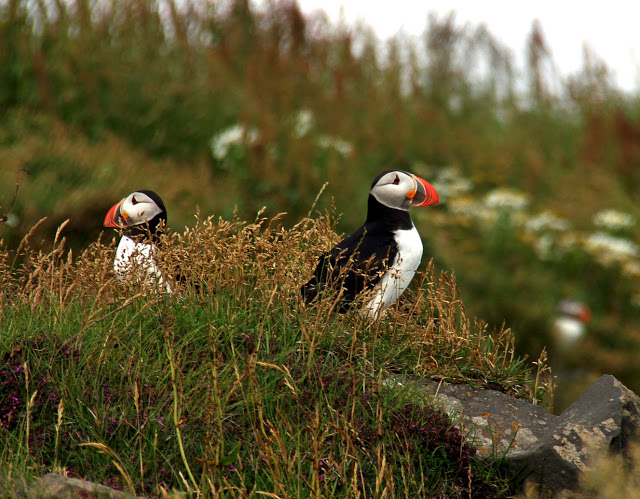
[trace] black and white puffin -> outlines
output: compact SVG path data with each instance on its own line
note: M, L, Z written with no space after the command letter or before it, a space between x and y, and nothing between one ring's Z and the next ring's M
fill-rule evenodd
M310 302L321 296L325 289L331 288L340 292L340 311L345 311L361 291L371 291L371 297L364 306L363 313L375 321L391 305L395 303L410 283L421 261L423 250L422 242L408 211L411 206L422 207L437 204L440 199L434 187L426 181L411 173L399 170L391 170L380 173L373 181L368 200L367 221L358 229L335 246L331 251L320 257L313 276L300 290L305 302Z
M114 269L118 277L122 280L128 279L133 275L143 279L147 284L152 285L171 293L171 285L164 280L156 262L155 256L157 239L166 226L167 220L166 209L162 200L155 192L148 190L141 190L132 193L114 205L107 214L104 221L104 226L122 230L123 234L119 243L114 261Z
M589 307L580 301L569 298L564 298L558 303L556 316L553 325L553 333L556 346L561 352L566 352L575 347L580 343L585 335L586 330L585 325L591 321L592 313Z

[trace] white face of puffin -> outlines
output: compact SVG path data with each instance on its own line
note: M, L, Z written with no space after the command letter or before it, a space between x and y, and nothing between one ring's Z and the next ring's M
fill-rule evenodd
M153 199L143 192L134 192L122 200L111 208L106 216L104 225L108 227L119 228L125 228L143 224L152 220L163 211Z
M438 194L433 186L424 180L410 173L399 170L394 170L382 174L378 180L372 187L370 194L374 196L377 201L390 208L408 211L411 206L427 206L439 203Z
M156 287L171 294L172 290L170 283L164 280L155 260L156 247L145 238L130 238L130 232L137 230L138 226L142 226L143 231L139 235L144 234L145 224L149 223L148 229L155 232L157 223L163 220L166 221L166 210L160 197L154 191L136 191L114 205L107 214L104 221L105 226L123 230L124 234L119 243L114 261L114 269L119 279L124 280L133 279L143 283L147 286Z

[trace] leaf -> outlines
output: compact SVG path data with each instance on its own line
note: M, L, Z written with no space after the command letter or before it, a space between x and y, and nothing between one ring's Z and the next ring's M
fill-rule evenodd
M239 452L241 447L241 443L239 440L229 454L221 459L220 463L222 466L226 466L230 465L234 462L235 462L239 454Z

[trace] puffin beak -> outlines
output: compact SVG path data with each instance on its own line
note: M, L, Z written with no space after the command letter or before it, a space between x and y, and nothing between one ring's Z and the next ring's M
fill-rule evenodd
M586 324L590 322L592 318L592 313L591 311L587 306L580 311L579 317L580 321Z
M433 205L439 203L439 197L434 187L429 183L423 179L412 174L415 186L415 190L410 192L407 196L408 198L413 199L411 205L420 207Z
M126 212L122 211L121 206L125 199L123 199L112 207L107 214L104 221L104 227L120 228L124 228L128 226L128 215Z

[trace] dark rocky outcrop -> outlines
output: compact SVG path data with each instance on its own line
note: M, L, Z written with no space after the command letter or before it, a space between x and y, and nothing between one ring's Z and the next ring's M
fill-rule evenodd
M596 454L606 451L625 454L629 443L640 438L640 398L611 375L603 375L586 389L577 400L559 416L552 415L539 406L490 390L473 388L465 384L456 385L427 381L419 383L418 389L426 392L449 414L459 420L483 457L503 459L504 463L536 486L543 495L553 495L578 489L580 473L588 469L590 461Z

